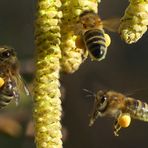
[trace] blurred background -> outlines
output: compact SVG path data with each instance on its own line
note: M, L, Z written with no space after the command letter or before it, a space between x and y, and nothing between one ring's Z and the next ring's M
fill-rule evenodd
M113 119L103 118L99 118L92 127L88 127L89 119L89 115L91 111L93 102L93 98L86 98L87 93L83 91L84 88L95 92L100 89L110 89L127 94L132 94L132 97L148 102L148 48L147 40L148 36L147 32L136 44L128 45L122 41L117 33L108 32L112 39L112 43L108 50L108 53L105 60L98 62L91 62L89 59L82 64L79 70L73 74L61 74L61 83L64 90L63 108L64 112L62 123L63 123L64 143L64 148L106 148L108 147L113 148L117 147L124 148L133 147L137 148L142 147L146 147L148 134L148 123L134 120L129 128L121 130L119 138L113 135ZM36 0L0 0L0 44L9 45L15 48L17 51L21 66L21 71L26 82L30 86L33 78L34 70L33 57L34 59L34 44L33 29ZM32 100L30 99L22 99L21 104L17 107L13 104L6 108L0 112L0 147L5 148L13 147L18 148L35 148L32 124ZM102 19L105 19L113 17L119 17L123 16L124 10L128 4L127 0L118 1L116 0L102 0L99 10L100 15Z

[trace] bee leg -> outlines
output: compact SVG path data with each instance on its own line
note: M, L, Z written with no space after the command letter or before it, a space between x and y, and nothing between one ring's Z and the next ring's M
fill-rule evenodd
M91 118L90 119L89 126L92 126L96 120L97 118L102 116L100 112L96 111L91 115L90 116Z
M118 132L121 128L125 128L129 127L130 123L131 123L131 119L130 114L126 113L120 113L120 114L117 118L114 125L114 132L115 136L118 136Z
M87 59L88 55L88 50L85 50L85 51L83 55L83 62Z
M87 58L88 56L88 50L87 50L84 42L82 36L78 35L75 42L76 47L84 50L83 59L84 62Z
M15 99L16 107L19 103L19 95L15 90L13 93Z
M116 119L114 125L114 134L115 136L119 136L118 132L120 131L121 127L119 123L118 124L118 119Z

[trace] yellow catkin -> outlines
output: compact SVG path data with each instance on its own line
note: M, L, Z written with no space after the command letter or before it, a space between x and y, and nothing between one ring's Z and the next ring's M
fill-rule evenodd
M62 70L68 73L72 73L76 71L84 60L86 59L87 55L87 53L84 48L77 47L76 45L76 41L78 36L75 33L75 26L80 14L85 10L92 10L96 12L97 12L98 4L97 2L101 2L97 0L62 0L62 7L63 15L61 29L61 34L62 36L61 43L62 57L61 62Z
M0 79L0 89L4 84L5 83L3 78L1 76Z
M119 30L119 34L120 32L121 37L125 42L129 44L137 42L147 30L148 20L148 0L130 0L130 3L126 10L124 15L121 20Z
M60 98L61 94L59 89L60 85L59 78L61 53L59 45L60 45L60 27L59 25L62 14L59 10L61 6L60 0L38 0L37 5L37 12L35 24L35 33L36 55L36 69L34 87L34 113L35 135L36 148L62 148L62 144L61 137L62 139L60 119L61 121L61 102Z
M129 114L125 114L121 115L118 119L118 123L121 127L126 128L130 125L131 121L131 118Z

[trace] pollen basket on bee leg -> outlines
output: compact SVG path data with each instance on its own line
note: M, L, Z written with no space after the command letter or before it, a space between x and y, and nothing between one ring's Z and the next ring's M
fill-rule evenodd
M5 82L3 78L1 76L0 78L0 88L3 86Z
M121 127L126 128L130 125L131 121L131 118L129 114L123 114L119 116L118 119L118 123Z
M85 49L85 45L83 40L81 36L77 36L76 40L75 41L76 47L78 48Z
M109 35L105 33L104 35L106 43L106 47L108 47L111 43L111 39Z

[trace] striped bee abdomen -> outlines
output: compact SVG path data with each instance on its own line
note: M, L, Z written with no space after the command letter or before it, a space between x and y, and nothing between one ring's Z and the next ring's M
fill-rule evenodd
M12 81L7 81L4 85L0 90L0 108L2 108L8 105L10 102L11 101L14 99L15 99L14 92L14 88L13 90L14 84L13 85Z
M148 123L148 104L139 100L131 99L132 98L128 99L127 98L126 105L126 109L129 114L130 112L131 117L132 117L136 119L142 120L143 121L147 121Z
M86 47L88 50L91 56L94 60L100 60L104 58L106 54L107 46L106 48L106 43L103 30L95 29L91 29L93 30L89 30L84 33L84 36L83 36Z

